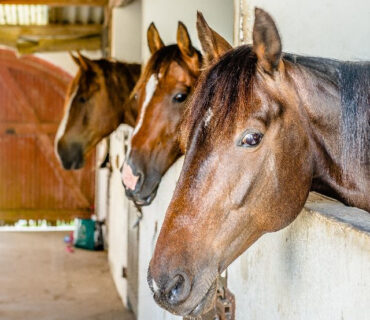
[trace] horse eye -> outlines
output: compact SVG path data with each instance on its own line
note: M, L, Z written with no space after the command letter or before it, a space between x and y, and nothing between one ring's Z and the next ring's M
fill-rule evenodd
M187 94L185 93L178 93L173 97L173 101L176 103L181 103L185 101L187 97Z
M240 141L239 140L238 146L247 147L256 147L261 141L263 137L263 135L262 133L253 131L254 132L248 131L250 132L246 132Z
M78 98L78 102L83 103L84 103L88 100L83 96L79 96Z

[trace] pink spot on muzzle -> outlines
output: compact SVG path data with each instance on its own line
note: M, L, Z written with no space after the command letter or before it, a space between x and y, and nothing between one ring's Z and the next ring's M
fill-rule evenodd
M131 190L135 190L136 185L139 179L139 176L135 176L133 173L132 168L126 163L124 163L122 173L122 180L126 188L130 189Z

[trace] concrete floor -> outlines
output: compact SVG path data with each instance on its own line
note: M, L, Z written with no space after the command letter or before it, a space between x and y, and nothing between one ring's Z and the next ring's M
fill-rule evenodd
M73 253L67 253L63 239L67 232L0 232L0 320L7 320L133 320L132 314L125 310L118 296L109 272L106 253L77 250Z

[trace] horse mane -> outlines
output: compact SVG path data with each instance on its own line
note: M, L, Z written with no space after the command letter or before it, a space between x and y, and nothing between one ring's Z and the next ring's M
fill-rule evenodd
M199 80L194 93L186 107L181 127L180 138L180 144L184 150L190 141L189 137L191 136L199 124L205 117L206 112L212 107L212 113L217 115L217 119L214 123L215 127L222 121L232 121L236 113L237 100L244 97L246 98L251 87L251 81L255 72L257 59L256 56L249 46L241 46L225 54L218 62L202 73ZM207 129L203 125L203 130Z
M346 62L341 65L339 69L339 81L341 93L342 113L342 156L345 161L345 167L352 172L356 171L363 165L369 169L370 163L370 63ZM367 174L370 174L369 170Z
M113 79L112 75L115 75L122 80L124 79L128 83L131 88L133 88L133 86L137 81L140 74L141 69L141 65L136 63L128 63L116 61L105 59L94 60L94 61L98 67L103 73L104 78L108 81Z
M370 63L364 62L344 62L332 59L302 56L284 52L283 59L290 62L307 68L315 75L332 83L338 88L341 98L341 140L342 164L347 170L351 166L356 167L370 164L370 106ZM189 138L199 124L203 120L208 109L212 106L212 112L217 115L217 121L213 124L217 126L219 122L228 119L232 122L237 110L237 99L246 99L252 86L253 77L256 71L257 58L250 45L245 45L228 52L215 64L207 71L202 74L195 92L187 107L181 129L181 145L186 146L189 142Z
M307 68L318 76L331 82L338 88L341 98L341 121L340 125L341 131L341 148L342 156L341 162L346 172L353 172L359 169L360 166L370 166L370 62L344 62L332 59L302 56L291 54L284 54L284 59L303 66Z
M288 53L283 53L283 59L292 63L293 64L297 64L303 66L311 71L318 76L325 79L334 84L337 85L339 80L338 73L338 69L341 63L340 61L326 58L305 56Z

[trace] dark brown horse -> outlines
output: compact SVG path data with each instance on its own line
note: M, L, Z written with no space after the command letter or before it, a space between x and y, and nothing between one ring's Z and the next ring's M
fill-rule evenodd
M133 89L140 75L140 64L130 64L110 61L105 59L95 60L91 60L79 54L77 57L72 56L74 60L79 66L79 70L71 84L66 98L64 116L60 124L55 140L55 151L62 164L65 169L78 169L83 167L85 157L96 145L100 141L112 132L122 123L133 126L135 122L137 113L136 106L136 102L129 100L131 90Z
M310 190L314 190L342 201L348 205L370 211L370 130L369 126L370 108L370 63L339 62L339 61L282 54L281 43L277 29L271 17L261 9L256 9L252 46L243 46L230 51L201 76L184 118L181 138L186 148L185 159L182 172L162 227L148 273L148 281L157 303L175 314L196 316L211 307L215 291L215 278L233 261L265 233L279 230L290 224L302 210ZM213 36L211 48L217 44L217 37Z
M162 176L181 154L178 142L178 136L179 126L182 118L186 100L191 93L200 72L202 56L192 45L190 37L184 24L179 21L177 33L177 44L165 46L155 26L151 24L147 32L149 49L152 55L145 68L133 92L139 106L139 113L137 121L132 137L130 151L122 169L122 178L126 191L126 195L140 205L149 205L154 198Z

